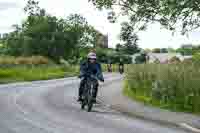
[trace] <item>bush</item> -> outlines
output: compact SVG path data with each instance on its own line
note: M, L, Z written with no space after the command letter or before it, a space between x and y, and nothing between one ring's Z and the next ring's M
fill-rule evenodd
M19 65L17 64L24 64L22 65L27 64L31 64L30 60L27 58L23 57L19 57L15 59L15 64Z
M141 53L139 57L138 55L135 60L136 64L141 64L146 62L146 54L145 53Z
M39 65L40 64L49 64L53 62L51 61L47 58L42 56L34 56L30 57L29 61L30 60L29 64Z
M181 62L179 58L175 56L173 57L167 62L172 63L180 63Z
M0 56L0 65L14 64L15 64L15 57L9 56Z
M5 56L1 56L0 59L0 65L37 65L46 64L50 64L53 62L47 58L40 56L24 57L19 57Z
M192 60L195 62L200 62L200 53L196 53L192 56Z
M184 110L186 109L184 108L190 106L192 112L200 112L200 100L199 102L200 94L200 81L199 83L200 75L200 65L198 64L186 64L188 63L183 64L179 63L180 64L153 64L133 65L129 65L128 72L127 70L126 80L128 88L130 88L133 94L137 96L145 96L152 99L153 100L159 101L160 105L164 104L165 105L172 105L171 107L175 110L180 107Z

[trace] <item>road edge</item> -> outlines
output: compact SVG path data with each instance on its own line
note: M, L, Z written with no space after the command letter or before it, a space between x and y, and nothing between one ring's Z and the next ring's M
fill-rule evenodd
M200 133L200 129L193 127L186 123L174 123L167 121L160 120L156 119L148 118L142 115L140 115L136 113L128 111L127 110L120 107L116 105L110 105L109 107L114 110L121 112L123 114L133 118L137 118L139 119L148 121L156 123L162 125L167 126L165 125L169 126L182 129L185 131L193 133Z
M109 103L104 100L103 99L103 98L99 96L98 99L99 99L101 104L107 105L108 108L112 109L121 113L125 115L133 118L137 118L143 120L156 123L157 124L165 126L167 125L168 126L181 129L187 132L194 133L200 133L200 129L194 127L186 123L175 123L165 120L167 121L162 120L154 119L147 117L144 116L136 113L134 112L132 112L124 108L119 105L110 104L106 104Z

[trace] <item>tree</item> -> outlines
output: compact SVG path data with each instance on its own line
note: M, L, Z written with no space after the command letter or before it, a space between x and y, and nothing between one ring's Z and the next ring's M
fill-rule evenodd
M74 55L78 58L80 57L80 53L81 49L83 49L89 47L96 47L98 39L101 34L101 33L92 26L88 24L88 23L84 17L78 14L72 14L68 17L67 18L67 22L69 25L69 30L73 33L70 35L73 35L75 41L76 40L78 41L73 43L75 45L74 48Z
M187 48L180 48L176 50L177 52L182 54L183 55L192 55L193 49Z
M136 30L144 30L147 25L154 22L157 22L167 29L174 31L179 29L180 27L181 29L181 33L184 34L199 27L200 27L200 1L198 0L88 0L91 2L98 8L100 9L104 8L112 10L111 12L117 12L113 9L120 9L120 11L122 12L118 13L129 17L130 22L134 28ZM118 16L118 14L114 13L110 13L113 15ZM114 8L117 6L119 8ZM113 18L115 17L111 17L109 18Z
M122 52L123 50L123 45L119 43L116 45L116 49L114 49L118 52Z
M140 55L136 57L135 61L137 64L146 63L147 59L147 57L146 53L141 53Z
M15 31L11 32L6 39L5 44L7 49L7 54L18 56L25 56L40 55L48 57L52 59L57 62L61 59L59 58L78 60L82 56L80 50L86 47L88 43L94 43L96 36L97 31L93 27L89 25L84 17L78 14L70 14L67 18L63 19L64 18L58 18L49 14L43 9L39 7L39 2L33 0L29 0L24 10L27 14L27 17L24 22L20 25L14 25Z
M34 0L28 0L26 5L24 9L25 12L30 16L38 15L40 13L41 9L39 6L39 2Z
M161 53L161 49L159 48L155 48L151 51L154 53Z
M129 23L125 22L123 24L122 22L122 27L120 36L121 40L125 42L123 46L123 51L127 54L133 55L134 54L138 52L139 52L139 50L137 44L139 39L137 35L137 34L134 33L134 29Z

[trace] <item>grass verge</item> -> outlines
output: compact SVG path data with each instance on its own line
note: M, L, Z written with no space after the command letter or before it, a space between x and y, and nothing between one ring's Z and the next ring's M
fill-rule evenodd
M78 74L76 67L72 67L56 66L31 66L33 67L27 66L20 66L20 67L2 68L0 68L0 84L16 82L28 81L43 80L54 79L68 77L74 76Z
M168 104L163 103L158 100L151 98L153 97L145 96L143 91L137 91L137 93L135 93L131 90L132 89L128 87L126 81L124 87L123 91L123 95L127 96L128 97L132 100L136 101L140 103L142 103L147 106L161 108L159 109L163 109L175 112L181 112L190 113L194 114L199 115L199 113L193 111L191 106L182 106L181 104L167 103Z

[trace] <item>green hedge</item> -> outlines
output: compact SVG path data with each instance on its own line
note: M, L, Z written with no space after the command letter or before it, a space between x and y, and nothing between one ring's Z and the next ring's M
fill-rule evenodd
M170 109L176 111L183 111L199 113L200 111L200 64L142 64L140 65L129 65L126 76L125 84L126 84L124 92L127 95L135 99L139 99L144 102L152 105L156 105L161 107Z

